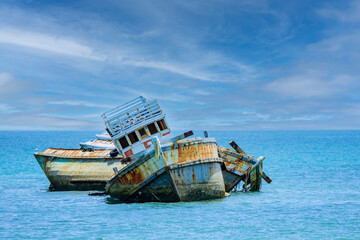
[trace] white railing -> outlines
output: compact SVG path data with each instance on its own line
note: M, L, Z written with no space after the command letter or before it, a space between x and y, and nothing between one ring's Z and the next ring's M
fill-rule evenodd
M154 121L165 117L156 100L148 100L142 97L139 97L123 105L117 107L102 114L102 118L104 119L106 126L111 134L113 139L115 139L119 136L131 131L152 121Z

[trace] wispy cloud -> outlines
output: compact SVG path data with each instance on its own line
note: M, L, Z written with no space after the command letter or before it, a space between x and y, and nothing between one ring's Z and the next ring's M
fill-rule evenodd
M202 72L198 70L189 68L191 66L187 65L181 66L181 64L176 64L167 62L163 62L149 61L138 59L135 59L131 60L127 60L117 62L120 63L138 67L140 67L156 69L167 71L185 76L191 78L206 81L219 81L219 79L215 79L211 77L211 75L205 72Z
M85 107L102 108L112 108L115 106L113 105L103 104L93 103L82 101L49 101L48 104L55 105L59 105L78 106Z
M71 37L67 37L45 34L46 33L28 31L28 30L7 27L7 28L0 28L0 43L32 48L54 54L58 54L68 56L84 58L97 61L105 62L116 65L128 65L134 67L139 67L171 72L186 77L203 81L221 82L234 80L232 79L222 78L212 71L204 71L203 68L210 67L217 63L218 64L224 64L224 62L235 67L239 73L243 73L249 74L251 67L235 61L230 61L222 56L217 57L223 61L217 61L215 64L212 58L207 60L206 56L191 62L162 61L154 60L151 57L140 54L138 48L136 51L134 46L129 46L126 52L127 55L115 55L122 49L107 49L107 53L101 53L100 49L83 44L76 40L71 39Z
M346 94L349 89L352 85L353 79L348 76L343 76L329 77L322 75L318 72L314 71L310 71L310 72L299 75L294 75L276 80L270 83L265 88L271 92L279 94L283 96L297 98L320 97L329 97L337 93L342 93Z
M36 128L45 129L63 129L61 130L68 129L100 129L104 126L99 122L95 122L87 120L78 119L61 117L54 116L48 115L31 115L25 116L18 114L13 114L11 115L7 115L7 119L0 119L0 125L12 125L14 129L20 128L25 129L32 129Z
M341 21L341 22L348 23L360 22L360 2L355 0L351 1L350 0L350 5L349 2L345 1L340 5L343 9L336 8L332 7L328 7L317 11L319 15L324 16L322 17L330 18Z
M158 99L176 128L221 128L225 129L282 128L333 128L346 123L342 128L356 126L357 107L360 100L357 93L360 88L358 63L360 59L359 15L360 5L355 1L341 3L317 1L310 4L303 1L272 4L265 0L255 1L212 1L208 2L160 1L141 1L135 2L104 1L103 9L83 1L84 8L76 8L72 2L44 4L5 2L0 4L0 126L59 128L91 128L97 126L103 127L101 120L95 123L96 117L103 111L139 95Z
M134 98L138 96L142 96L149 99L157 99L169 101L174 102L187 102L191 100L188 96L182 95L178 93L161 91L148 89L145 88L137 89L130 88L125 86L126 87L122 87L126 92L131 93Z
M7 104L1 104L0 102L0 113L10 113L19 112L19 110L16 110L16 109L12 107Z
M34 32L27 31L22 29L8 28L0 28L0 42L3 43L25 47L28 47L46 51L53 53L66 55L78 57L87 58L95 60L104 60L104 57L94 54L93 49L74 40L69 39L61 37L57 37L50 35L42 33Z
M20 93L24 94L24 92L28 92L32 90L39 85L36 83L30 83L30 81L21 80L17 78L14 77L11 73L5 72L0 72L0 98L6 99L10 99L16 97L15 95Z

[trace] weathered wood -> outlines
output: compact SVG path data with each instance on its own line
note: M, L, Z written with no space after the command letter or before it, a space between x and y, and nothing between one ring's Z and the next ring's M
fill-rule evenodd
M233 141L232 141L228 144L230 144L230 146L234 148L234 150L241 154L245 154L246 156L246 153Z
M212 199L225 197L225 186L221 167L223 163L222 159L218 157L217 147L215 139L195 138L180 142L175 149L172 143L170 148L161 147L160 141L156 137L151 139L153 149L143 157L131 163L119 171L112 179L107 182L106 191L111 197L117 198L122 202L145 202L152 201L169 202L188 201Z
M207 131L204 131L204 137L206 138L210 137L209 136Z
M182 134L167 140L163 141L162 144L165 144L171 142L176 142L178 141L186 138L193 135L193 131L191 130Z
M270 184L272 181L273 180L269 177L263 172L262 171L262 175L261 175L264 180L268 183Z

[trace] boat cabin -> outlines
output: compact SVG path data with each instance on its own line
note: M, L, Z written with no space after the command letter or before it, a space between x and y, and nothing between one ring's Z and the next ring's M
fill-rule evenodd
M114 149L115 147L111 141L111 137L106 131L100 134L96 134L97 139L88 141L86 142L80 142L80 148L83 149Z
M95 139L96 140L92 140L85 142L80 142L80 144L79 144L81 149L113 149L116 147L112 144L111 140Z
M160 108L156 99L149 100L141 96L125 104L110 110L101 115L105 122L106 129L111 137L113 143L121 155L128 157L145 150L151 147L151 138L156 136L160 139L170 137L170 130L165 119L165 115Z

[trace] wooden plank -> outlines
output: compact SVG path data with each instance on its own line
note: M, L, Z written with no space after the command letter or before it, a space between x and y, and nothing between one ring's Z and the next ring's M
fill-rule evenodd
M272 179L269 177L263 172L262 171L262 175L261 175L264 180L269 184L272 182Z
M233 141L232 141L228 144L230 144L230 146L234 148L234 150L241 154L243 154L248 155Z

